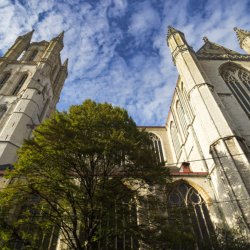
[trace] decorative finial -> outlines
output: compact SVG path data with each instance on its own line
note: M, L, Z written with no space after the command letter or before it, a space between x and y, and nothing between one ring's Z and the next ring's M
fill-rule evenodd
M179 33L183 35L184 37L184 34L180 31L171 26L168 26L167 39L168 40L172 34L177 33Z
M250 32L242 29L240 29L236 27L235 26L234 30L236 33L241 49L242 47L243 49L242 44L242 43L246 37L250 36Z
M68 67L68 57L64 62L62 66L66 68Z
M208 38L206 37L207 36L203 37L204 44L205 43L209 42Z

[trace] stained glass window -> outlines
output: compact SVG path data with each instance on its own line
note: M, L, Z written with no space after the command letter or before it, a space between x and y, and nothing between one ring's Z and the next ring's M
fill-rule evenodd
M193 187L188 184L184 182L179 182L168 195L168 207L173 208L171 213L170 211L170 216L176 216L176 211L179 207L183 210L178 210L178 212L182 211L181 216L177 218L185 223L185 225L190 224L190 229L195 236L198 244L202 244L202 241L211 239L210 237L214 230L209 214L207 206L204 200L200 194ZM187 213L182 213L185 211Z

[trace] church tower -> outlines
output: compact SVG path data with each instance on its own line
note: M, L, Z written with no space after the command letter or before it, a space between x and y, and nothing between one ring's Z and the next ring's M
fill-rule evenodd
M67 75L67 59L62 65L61 60L60 52L63 48L63 32L49 42L45 41L37 42L31 42L33 31L18 37L10 49L6 52L4 56L0 58L0 164L3 169L6 164L13 164L17 159L16 153L18 149L22 144L24 140L30 137L32 130L53 112L59 99L60 93Z

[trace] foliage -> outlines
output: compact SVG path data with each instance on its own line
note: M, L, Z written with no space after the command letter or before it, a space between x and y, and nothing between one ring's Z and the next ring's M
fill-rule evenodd
M130 237L138 238L139 229L136 222L136 196L141 188L165 183L168 175L167 169L157 163L148 134L138 130L134 122L123 109L106 104L98 104L88 99L81 105L72 106L67 113L56 112L52 117L36 128L33 138L26 141L19 152L19 160L15 165L15 169L6 176L11 179L12 184L2 191L0 195L0 203L2 210L0 221L0 229L1 249L34 249L54 248L59 234L62 242L72 249L95 249L99 243L105 244L107 249L111 249L109 239L115 238L118 245L125 233ZM132 188L128 180L138 180L137 188ZM138 245L138 239L133 243Z
M216 233L211 239L213 245L216 246L216 249L221 250L246 250L250 249L249 235L248 238L242 231L238 230L231 230L227 229L224 227L216 229ZM204 249L209 249L207 245L208 244L204 244Z

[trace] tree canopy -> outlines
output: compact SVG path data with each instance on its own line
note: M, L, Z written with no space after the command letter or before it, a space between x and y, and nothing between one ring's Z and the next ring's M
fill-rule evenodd
M163 165L158 163L148 134L144 131L138 130L135 123L125 110L106 103L100 105L88 99L81 105L72 106L68 112L57 112L36 128L31 139L25 141L18 153L19 157L14 170L9 172L6 177L11 179L11 184L0 193L1 216L0 225L1 249L37 249L38 244L42 250L46 248L53 249L56 245L59 236L62 243L70 249L96 249L100 243L108 249L119 249L119 244L129 244L135 248L139 243L137 216L138 194L152 192L151 186L164 184L169 178L168 171Z

